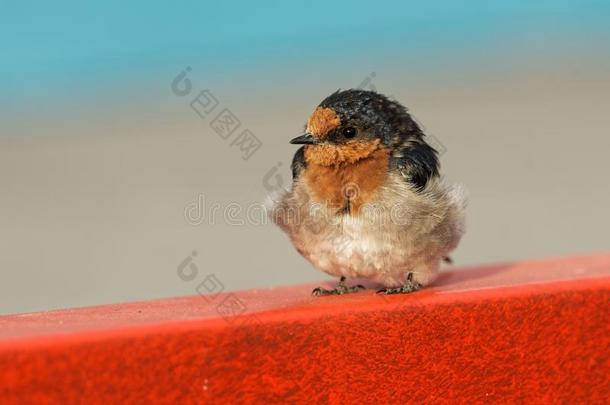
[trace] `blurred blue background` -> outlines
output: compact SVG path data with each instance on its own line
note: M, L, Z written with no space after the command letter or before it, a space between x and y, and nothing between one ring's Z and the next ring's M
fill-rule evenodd
M610 3L603 1L488 1L478 0L465 3L452 1L339 2L311 1L295 4L277 1L213 3L198 1L185 1L174 3L105 1L94 5L76 1L58 2L2 1L0 17L0 42L2 53L0 80L3 101L10 104L28 101L34 95L71 98L84 88L93 88L101 92L107 83L150 80L158 70L182 64L198 64L211 81L230 80L242 71L313 72L319 75L340 73L344 68L353 69L353 64L403 66L406 74L417 74L430 69L445 71L490 67L489 55L519 50L551 52L567 47L578 53L593 52L607 44L610 37Z
M606 250L610 193L607 187L610 91L610 3L606 1L476 1L328 2L173 2L58 2L0 1L0 184L4 190L0 205L0 313L16 312L197 293L197 283L186 283L176 276L176 267L195 250L200 276L215 273L228 289L260 287L325 279L300 258L280 231L269 225L247 223L237 226L221 218L194 225L184 218L185 208L203 194L208 203L247 205L262 200L269 191L267 180L275 167L283 184L290 182L289 166L294 148L286 142L297 134L317 103L336 88L364 87L385 93L405 103L442 150L441 160L447 180L463 182L470 193L467 234L454 259L460 265ZM264 145L248 160L210 128L210 120L198 116L189 104L202 89L209 89ZM180 98L171 91L172 80L188 66L193 93Z

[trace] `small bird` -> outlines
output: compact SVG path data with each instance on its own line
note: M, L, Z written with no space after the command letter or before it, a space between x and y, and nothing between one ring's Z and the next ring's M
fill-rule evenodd
M273 199L269 213L272 220L288 235L298 252L319 269L340 279L335 289L315 288L312 293L316 295L344 294L364 289L362 285L346 286L346 277L370 279L384 286L380 293L393 294L413 292L432 282L437 276L441 262L456 248L464 231L465 196L461 186L446 186L440 178L437 151L426 142L424 132L401 104L373 91L350 89L333 93L319 104L307 121L304 134L293 139L289 143L303 145L295 153L291 167L293 178L292 187Z

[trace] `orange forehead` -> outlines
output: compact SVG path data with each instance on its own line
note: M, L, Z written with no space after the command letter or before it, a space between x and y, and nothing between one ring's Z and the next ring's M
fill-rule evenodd
M341 123L339 116L333 109L326 107L318 107L311 115L307 123L306 131L317 138L324 138L333 130L339 127Z

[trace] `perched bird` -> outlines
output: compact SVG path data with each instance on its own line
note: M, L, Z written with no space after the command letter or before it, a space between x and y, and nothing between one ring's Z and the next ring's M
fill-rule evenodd
M402 105L376 92L352 89L333 93L321 102L308 119L304 134L291 140L291 144L302 144L295 154L292 164L293 183L290 189L272 199L270 215L273 221L287 233L298 252L319 269L331 275L341 277L335 289L316 288L313 293L317 295L340 294L357 291L365 287L358 285L349 287L344 283L347 277L372 279L385 287L381 292L388 294L412 292L432 282L437 276L440 264L457 245L464 231L465 196L461 187L444 185L439 174L439 163L436 150L426 142L424 133Z

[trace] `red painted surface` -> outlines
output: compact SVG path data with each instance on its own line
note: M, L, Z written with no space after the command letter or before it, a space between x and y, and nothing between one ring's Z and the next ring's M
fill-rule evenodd
M164 300L0 317L0 403L248 403L252 402L343 403L607 403L610 393L610 254L483 267L447 273L432 287L410 295L382 297L370 291L341 297L310 297L311 285ZM226 304L235 299L234 311L246 307L245 313L231 315Z

